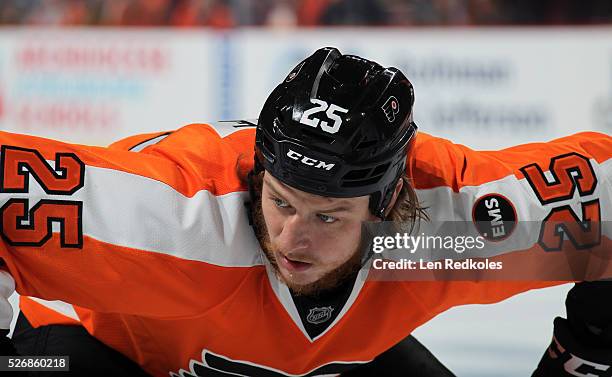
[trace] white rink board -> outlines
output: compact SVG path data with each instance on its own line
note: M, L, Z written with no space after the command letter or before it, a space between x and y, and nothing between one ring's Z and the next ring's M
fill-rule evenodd
M189 122L207 121L214 105L211 99L214 94L209 78L215 75L209 57L214 54L211 34L207 32L152 30L147 31L111 29L3 29L0 33L0 66L1 100L0 129L31 134L79 143L104 145L123 137L139 133L177 128Z
M384 65L399 67L415 86L415 120L422 130L477 148L499 148L532 141L542 141L582 130L596 130L608 132L612 129L612 28L587 29L471 29L374 31L361 29L317 30L307 33L273 33L250 30L242 33L243 41L235 43L252 64L242 65L243 91L252 95L243 104L246 114L257 114L267 94L283 76L278 72L289 72L299 59L320 46L327 45L339 47L343 53L353 53L374 59Z
M4 29L0 31L0 128L81 143L104 144L131 134L176 128L185 123L233 119L256 118L267 94L301 60L320 46L338 46L343 53L359 54L402 69L414 84L416 93L415 120L422 130L477 148L498 148L531 141L541 141L583 130L611 131L612 127L612 27L570 29L557 28L483 29L350 29L279 31L248 29L225 33L197 30L182 31L158 29Z

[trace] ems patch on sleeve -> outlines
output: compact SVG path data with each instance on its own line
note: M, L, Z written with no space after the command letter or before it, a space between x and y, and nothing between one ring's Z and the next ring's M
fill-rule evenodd
M517 215L516 210L510 200L501 194L491 193L481 197L475 202L472 212L472 217L475 225L478 231L485 239L495 242L501 241L509 237L516 227Z

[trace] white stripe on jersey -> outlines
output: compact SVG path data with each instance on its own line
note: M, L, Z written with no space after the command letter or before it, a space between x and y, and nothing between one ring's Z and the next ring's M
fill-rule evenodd
M46 195L35 179L30 175L29 207L33 207L42 198L83 201L83 229L84 235L106 243L176 256L180 258L231 267L248 267L262 264L259 244L249 224L244 203L248 196L247 192L235 192L217 196L203 189L189 199L166 184L150 178L111 169L87 166L85 170L85 186L71 196ZM24 197L24 194L1 193L0 206L9 198ZM60 231L58 224L54 223L54 232ZM54 161L46 161L53 167Z
M70 318L80 322L80 320L73 306L65 302L57 300L55 301L50 301L41 299L34 297L29 296L27 297L46 307L47 308L64 315Z
M86 170L85 186L70 197L45 194L30 174L30 208L43 198L83 201L83 235L108 243L136 249L162 253L189 260L200 261L221 266L234 267L248 267L262 264L260 247L249 225L244 204L248 197L248 193L238 192L217 196L202 190L189 199L164 183L149 178L111 169L88 166ZM541 206L525 179L518 180L513 174L504 178L478 186L464 186L457 194L447 187L416 191L422 204L430 207L428 211L432 221L470 221L474 200L488 193L499 193L508 198L515 206L519 221L541 221L549 212L552 207L567 203L562 202ZM606 178L612 175L612 159L600 165L591 160L599 182L593 194L575 201L572 207L580 216L579 202L599 196L602 207L602 220L610 222L612 189ZM496 243L495 247L488 247L482 256L492 256L504 252L530 248L538 240L530 236L520 240L508 238L513 247L509 250L506 241ZM25 196L23 194L5 193L0 195L0 206L9 198ZM427 229L428 223L423 223L419 233L436 234L435 230ZM604 227L604 235L612 239L610 227ZM457 258L467 258L467 255L458 254ZM60 227L54 224L54 231L58 231ZM54 167L54 161L48 161L49 165Z
M477 186L464 186L456 194L450 187L442 187L416 190L421 205L428 207L427 212L430 218L429 222L423 221L413 235L426 235L449 234L440 230L443 222L458 222L457 226L466 226L461 235L474 237L479 235L472 223L472 209L476 200L486 194L495 193L505 196L513 205L517 213L518 224L511 237L499 242L489 242L483 250L472 249L469 255L460 253L446 254L443 257L461 259L475 257L490 257L513 251L528 249L537 244L539 236L539 224L550 212L552 208L568 204L578 216L582 215L581 202L586 202L596 198L600 198L602 228L602 235L612 239L612 227L610 223L612 216L612 158L600 164L591 158L591 162L598 180L598 184L593 194L579 198L577 191L574 198L545 205L541 204L526 179L518 179L512 175ZM419 257L427 260L440 260L440 253L433 249L418 249ZM403 252L395 250L383 251L384 258L396 260L406 256Z

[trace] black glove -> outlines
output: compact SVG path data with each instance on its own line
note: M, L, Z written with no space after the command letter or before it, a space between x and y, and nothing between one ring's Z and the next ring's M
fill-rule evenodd
M11 340L8 336L9 330L7 329L0 329L0 355L3 356L14 356L18 355L16 350Z
M532 377L568 377L572 376L585 377L612 377L612 282L608 281L578 283L570 290L566 299L567 320L559 317L554 320L554 330L553 339L550 346L545 353Z
M576 340L569 328L569 322L565 319L558 317L554 320L554 334L551 344L543 356L536 370L531 377L612 377L612 348L595 347L584 345Z
M595 281L593 282L584 282L576 284L568 293L566 300L567 317L570 325L570 329L579 342L593 346L605 347L612 348L612 281Z

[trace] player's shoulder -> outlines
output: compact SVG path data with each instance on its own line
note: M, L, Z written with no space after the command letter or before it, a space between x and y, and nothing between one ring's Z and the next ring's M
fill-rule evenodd
M237 150L241 150L246 146L253 146L255 138L256 123L246 120L238 120L236 121L222 121L207 123L195 123L189 124L180 128L171 134L166 142L167 143L171 141L177 145L184 143L190 145L199 144L203 146L220 145L228 145Z
M458 164L462 164L464 159L464 154L470 151L469 148L459 144L456 144L449 140L419 131L416 136L408 155L408 164L418 166L424 168L428 166L434 168L434 170L443 169L452 169Z
M211 133L220 138L224 138L245 130L250 130L252 133L256 128L257 124L257 120L220 120L220 121L200 123L191 123L183 126L176 130L176 132L187 133L210 134Z
M242 144L253 144L254 140L256 124L247 120L241 120L237 121L222 121L207 123L191 123L174 130L167 130L128 136L109 145L109 147L113 149L135 152L149 151L148 147L159 146L179 148L197 145L204 146L209 146L217 144L225 143L229 144L233 147L240 149Z
M244 120L222 120L207 124L210 127L215 130L215 131L220 137L225 138L232 135L246 131L248 133L252 133L256 130L257 124L257 119L246 119Z

